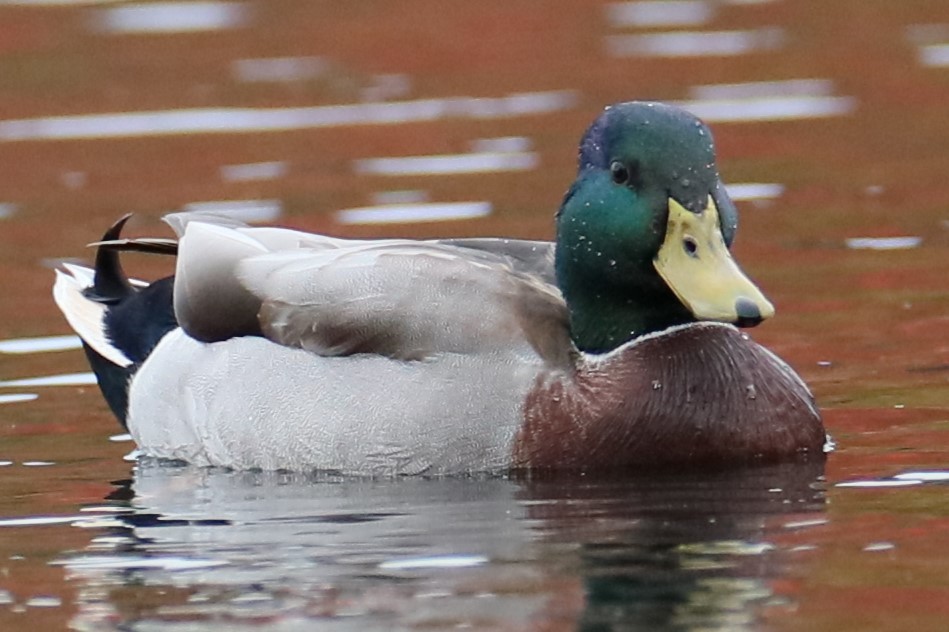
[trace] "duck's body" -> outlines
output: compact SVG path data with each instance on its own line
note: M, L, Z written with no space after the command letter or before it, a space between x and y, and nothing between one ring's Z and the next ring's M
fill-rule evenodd
M674 463L706 465L786 458L808 447L818 451L825 437L815 423L801 423L775 438L774 421L817 419L817 412L806 388L782 362L729 325L706 323L686 326L630 345L607 357L580 356L573 370L547 366L536 355L516 349L481 355L444 353L425 361L400 361L373 354L314 359L311 353L248 337L209 345L195 341L179 329L165 337L132 383L129 429L143 453L206 465L248 468L305 470L322 469L362 475L433 474L506 471L513 468L582 469L653 466ZM732 377L708 380L709 372L727 371Z
M125 281L114 252L102 250L94 273L71 266L56 282L57 302L84 340L108 400L145 454L225 467L337 471L354 474L438 474L534 468L597 468L774 460L805 452L819 454L825 439L819 414L805 385L788 366L729 324L754 324L770 314L771 307L726 255L735 227L735 212L717 179L708 138L706 129L681 111L653 104L623 104L600 118L588 132L581 154L581 171L558 216L558 243L501 240L407 241L348 241L282 229L250 228L182 214L170 218L180 237L176 276L141 291ZM725 282L689 267L704 259L714 267L723 260ZM147 323L138 328L149 342L127 352L130 322ZM651 147L658 140L672 141L666 153ZM637 131L634 144L619 132ZM663 175L671 160L677 174Z

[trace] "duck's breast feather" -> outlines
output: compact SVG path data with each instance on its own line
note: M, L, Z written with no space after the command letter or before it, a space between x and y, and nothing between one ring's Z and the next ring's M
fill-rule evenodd
M540 376L528 399L524 431L520 436L515 460L531 467L648 466L667 464L737 463L786 459L805 452L819 459L826 438L819 410L807 386L785 362L732 326L712 323L697 323L670 329L627 344L606 355L583 357L575 374Z

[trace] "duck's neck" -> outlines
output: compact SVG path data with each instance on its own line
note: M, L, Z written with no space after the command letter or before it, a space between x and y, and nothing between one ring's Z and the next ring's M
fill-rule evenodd
M573 291L562 287L570 314L571 336L579 349L591 353L606 353L637 337L676 325L693 321L692 316L670 292L644 292L634 295L611 288L598 287L594 285Z
M577 180L567 193L557 217L555 264L557 280L570 314L571 336L580 350L592 353L608 352L636 337L693 320L690 314L660 277L653 264L654 253L659 250L665 233L662 209L668 204L666 190L633 192L630 188L614 185L607 170L583 166Z

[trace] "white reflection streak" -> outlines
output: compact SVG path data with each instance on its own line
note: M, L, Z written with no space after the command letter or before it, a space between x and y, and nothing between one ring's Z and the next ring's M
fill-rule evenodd
M286 108L206 108L66 116L0 121L0 141L51 140L109 138L208 133L236 133L278 131L361 125L382 125L432 121L452 117L478 119L492 119L554 112L572 107L578 99L575 91L551 91L544 92L520 93L498 98L476 98L466 97L393 102Z
M926 45L919 48L920 61L923 65L931 67L940 67L949 66L949 44L935 44L933 45Z
M530 138L519 136L509 136L507 137L499 137L475 139L471 143L471 150L474 152L505 152L509 153L524 152L528 151L532 145Z
M614 27L625 27L629 26L642 28L655 27L684 26L696 26L709 22L714 12L709 2L705 0L641 0L637 1L610 3L606 8L607 19Z
M726 190L730 198L734 201L741 201L779 198L784 192L784 186L776 183L741 183L737 184L726 185Z
M491 202L455 202L451 203L397 204L354 208L337 211L336 220L344 224L366 224L416 222L428 222L452 220L472 219L486 216L491 213L492 207Z
M62 605L62 599L52 596L36 596L27 600L24 605L29 608L45 608L58 607Z
M181 571L212 568L228 565L226 561L218 560L206 560L173 556L159 557L115 556L99 556L92 555L71 558L67 560L56 560L50 564L62 566L74 571L111 570L156 569L171 571Z
M0 341L0 353L15 354L25 354L76 349L81 348L82 343L79 337L74 335L65 335L61 336L55 336L32 338L24 338L4 340Z
M286 174L287 168L287 163L283 161L273 161L269 162L249 163L244 164L224 165L220 169L222 179L232 182L238 182L272 180L281 177Z
M0 528L7 527L40 526L45 525L64 524L68 524L83 520L90 520L90 516L74 515L72 516L40 516L16 518L0 519Z
M694 86L690 90L690 95L698 100L739 99L802 96L831 96L834 92L834 82L829 79L794 79L790 80L751 82L720 84L710 84Z
M901 487L916 485L923 483L919 480L865 480L861 481L853 481L837 483L834 487L853 488L878 488Z
M415 204L427 202L429 198L427 192L422 190L392 190L377 192L372 195L373 205Z
M892 478L899 480L917 480L927 482L949 482L949 471L921 471L919 472L909 472L896 475Z
M74 386L93 385L97 383L95 376L91 371L86 373L74 373L58 375L29 378L5 381L0 381L0 387L6 388L15 387L58 386Z
M440 556L399 559L386 561L379 564L379 569L390 570L442 569L465 568L483 565L489 561L486 557L478 555L447 555Z
M607 50L612 56L679 57L736 56L762 50L776 49L783 43L784 35L783 30L776 28L739 31L676 32L607 36L606 41Z
M692 100L681 102L677 104L709 122L732 122L798 119L845 115L855 109L857 101L851 97L834 97L834 82L828 79L793 79L791 80L701 85L689 89Z
M796 97L767 97L748 99L730 99L683 101L675 103L708 122L732 122L800 119L836 116L848 114L854 110L857 102L855 98L848 97L798 96Z
M419 156L365 159L356 161L355 167L356 173L392 176L419 175L436 175L530 170L535 168L540 160L535 152L480 152L467 154Z
M17 403L36 400L39 395L32 393L17 393L19 394L0 395L0 404Z
M63 6L73 6L103 4L114 4L126 0L0 0L0 6L4 5L17 6L35 6L39 7L48 6L52 7Z
M261 222L270 222L279 218L283 211L282 203L278 200L217 200L187 203L182 210L189 212L208 212L223 215L241 221L250 223Z
M235 60L232 64L232 71L236 79L245 82L290 82L311 79L325 73L329 66L325 59L318 57L280 57L278 58L246 59Z
M885 250L889 250L910 249L918 247L922 242L922 237L918 236L905 236L903 237L893 237L875 238L865 237L849 238L845 240L846 246L850 249Z
M205 2L158 2L105 9L97 13L96 29L115 34L140 33L173 33L231 29L246 25L249 21L249 11L244 4L209 1Z

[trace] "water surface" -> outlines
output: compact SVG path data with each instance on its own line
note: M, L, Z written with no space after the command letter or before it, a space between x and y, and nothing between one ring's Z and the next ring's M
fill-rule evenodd
M949 116L949 5L923 0L763 0L596 2L318 2L21 2L0 5L0 558L0 629L395 629L944 630L949 613L949 284ZM89 378L81 352L49 297L54 259L89 259L87 248L118 216L134 210L131 232L157 235L162 213L181 208L232 208L243 217L352 237L501 235L549 239L554 211L574 174L577 139L604 104L637 98L676 102L710 121L719 147L720 169L742 212L736 257L777 305L777 318L750 333L790 362L812 386L838 447L826 462L712 473L597 477L372 481L206 470L123 460L131 450ZM147 279L170 270L167 260L130 257L129 270Z

